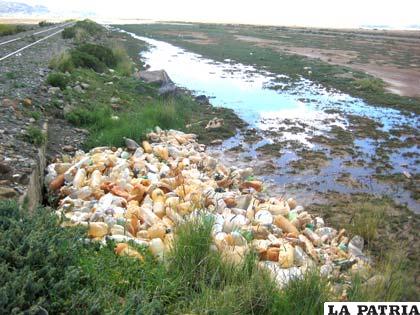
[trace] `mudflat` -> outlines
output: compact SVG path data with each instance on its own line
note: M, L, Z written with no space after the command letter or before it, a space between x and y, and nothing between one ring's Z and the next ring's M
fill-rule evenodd
M234 38L262 47L268 47L281 52L301 55L310 58L318 59L331 64L349 67L356 70L365 72L381 79L387 84L387 90L400 95L413 97L420 96L420 31L406 31L364 30L299 28L271 27L259 28L259 33L252 36L237 34ZM238 34L246 30L249 32L253 29L245 27Z

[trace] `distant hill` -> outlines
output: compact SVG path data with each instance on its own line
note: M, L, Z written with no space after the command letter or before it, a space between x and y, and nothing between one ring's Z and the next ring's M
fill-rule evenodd
M411 29L419 29L420 31L420 24L415 24L407 26Z
M34 15L45 14L49 13L49 11L47 7L41 5L37 5L33 6L23 3L18 2L2 1L0 0L0 16L13 15Z

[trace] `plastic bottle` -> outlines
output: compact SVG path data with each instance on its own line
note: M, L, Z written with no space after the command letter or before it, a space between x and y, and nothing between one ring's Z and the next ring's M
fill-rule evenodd
M278 261L280 266L283 268L289 268L293 266L294 262L294 250L293 246L288 243L285 243L280 246L279 251Z
M99 238L104 236L108 234L108 226L106 223L102 222L91 222L87 225L89 226L88 231L88 235L93 238Z
M273 215L267 210L260 210L255 213L255 221L259 224L265 225L269 225L273 223Z
M321 239L315 232L308 228L305 228L303 232L304 235L316 246L320 246L322 244L322 240Z
M163 240L165 239L166 232L166 228L163 224L159 223L157 223L149 228L148 231L148 236L150 239L159 238Z
M141 218L148 224L151 226L152 226L162 221L161 220L154 212L153 212L151 207L148 206L143 204L139 209L139 213Z
M74 188L79 189L83 186L86 178L86 171L82 168L80 168L76 173L73 180L73 184Z
M155 238L150 241L149 246L151 253L160 260L163 260L165 252L165 246L161 238Z
M153 150L149 142L147 141L143 141L142 144L144 151L149 154L152 153Z
M290 233L294 235L296 238L299 234L299 232L297 229L291 222L281 215L277 215L274 220L274 224L278 227L282 229L284 233Z

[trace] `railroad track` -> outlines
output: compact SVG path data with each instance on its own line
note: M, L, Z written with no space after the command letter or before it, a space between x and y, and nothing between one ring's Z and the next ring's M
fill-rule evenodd
M4 60L14 56L31 47L41 42L62 32L64 28L75 23L69 22L64 24L58 25L45 30L37 31L31 31L17 37L0 42L0 62Z

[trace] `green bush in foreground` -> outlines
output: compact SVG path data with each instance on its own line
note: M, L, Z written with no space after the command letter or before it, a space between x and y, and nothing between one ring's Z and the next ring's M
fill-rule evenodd
M117 62L117 59L113 52L110 48L101 45L91 44L86 44L79 46L76 50L80 52L85 53L91 56L93 56L108 67L112 67L116 66Z
M47 78L47 83L55 87L60 87L61 90L64 90L68 84L69 83L69 79L65 74L61 73L55 73L50 73Z
M130 76L132 73L134 68L133 63L129 57L127 51L121 46L115 43L114 43L112 44L111 45L111 49L114 56L116 60L116 66L115 70L119 73L124 76Z
M75 67L71 59L71 56L69 52L65 52L60 55L53 57L50 61L49 68L54 69L58 71L65 72L72 72L75 68Z
M114 47L111 49L103 45L89 44L83 44L59 56L52 59L50 63L50 67L62 72L71 72L76 68L82 68L91 69L99 73L104 72L109 68L114 68L122 75L127 76L131 74L132 70L132 64L128 57L126 52L122 48Z
M111 49L101 45L89 44L84 44L70 51L71 62L74 67L91 69L97 72L104 72L108 68L117 66L117 59L114 55Z
M57 219L53 217L44 209L37 210L33 214L25 213L20 209L15 202L0 202L0 314L16 314L29 309L35 310L40 307L45 307L50 313L57 313L72 305L70 299L72 291L83 285L83 280L78 269L75 265L76 257L68 253L78 253L82 244L76 240L82 235L73 229L61 229L58 225Z
M103 72L106 70L106 66L104 63L94 56L82 51L75 49L70 52L72 65L77 68L84 68L91 69L97 72Z

